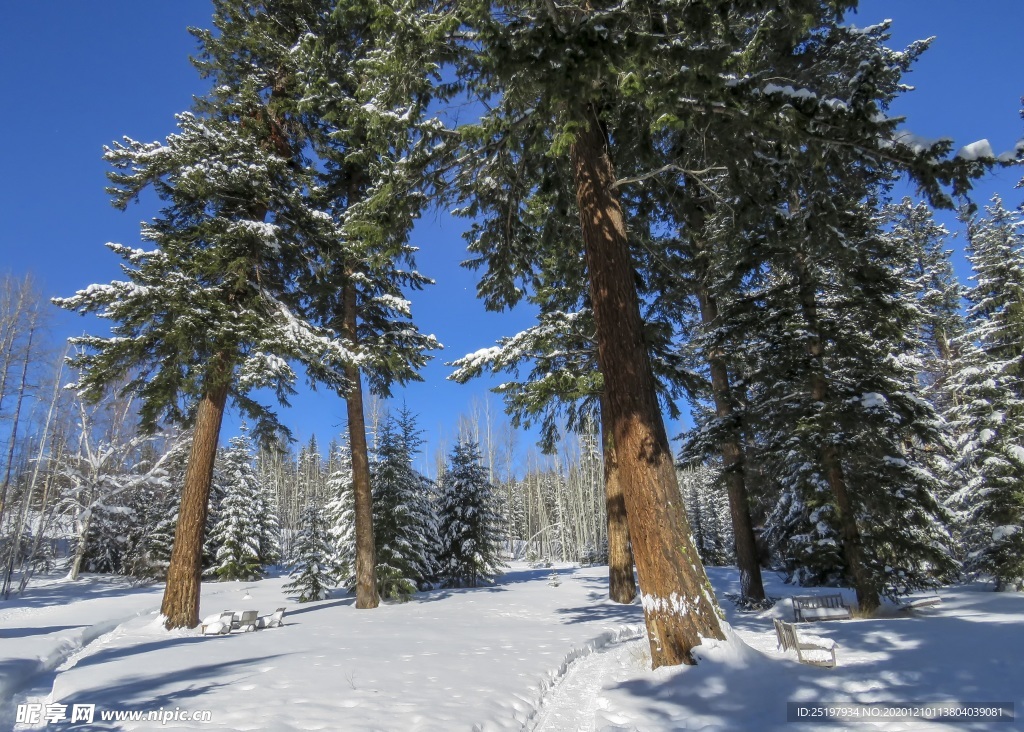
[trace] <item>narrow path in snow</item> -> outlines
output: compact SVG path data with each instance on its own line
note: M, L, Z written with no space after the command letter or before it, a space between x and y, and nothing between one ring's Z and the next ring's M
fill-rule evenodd
M603 685L610 680L620 671L643 661L641 647L637 642L644 634L634 629L630 633L602 642L584 650L583 654L568 662L563 672L545 694L537 713L525 728L531 732L590 732L597 729L596 716L601 707L600 692Z

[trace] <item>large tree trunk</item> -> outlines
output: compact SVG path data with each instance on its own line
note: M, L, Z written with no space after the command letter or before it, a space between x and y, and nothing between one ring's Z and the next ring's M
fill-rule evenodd
M710 369L716 416L719 420L730 425L720 444L734 534L737 562L740 573L741 599L757 602L765 600L765 596L752 521L746 484L745 459L738 425L733 422L734 411L727 366L720 346L714 345L708 351L706 356ZM719 314L717 301L703 284L698 284L696 290L703 324L710 328L718 326Z
M661 415L643 331L633 265L628 247L625 223L619 200L613 188L615 177L604 131L598 124L594 113L587 128L579 131L572 147L572 159L598 347L598 360L603 375L609 425L613 436L648 631L653 667L696 663L691 651L704 637L722 639L717 602L692 541L679 490L672 455Z
M624 494L615 454L614 440L611 428L606 417L607 409L602 396L601 419L603 450L603 460L609 564L609 597L613 601L625 604L632 603L636 596L637 589L634 573L634 562L630 541Z
M862 540L844 472L838 447L830 442L830 435L823 435L823 442L820 452L822 468L838 509L844 556L849 574L856 591L859 608L870 615L880 606L880 593L867 570L863 555ZM828 384L824 372L824 348L820 334L815 285L802 258L798 257L796 262L801 310L808 327L807 352L811 360L810 379L810 396L814 403L827 404L830 399Z
M195 627L199 622L199 609L202 568L202 553L210 490L220 431L229 388L231 368L221 354L209 372L207 389L198 406L192 444L185 474L178 520L168 569L166 585L161 609L167 629Z
M356 553L355 562L356 584L356 607L360 609L376 608L380 602L376 584L376 561L373 531L372 500L368 452L360 374L357 366L353 365L346 368L346 376L352 382L346 397L350 445L352 457L353 491L355 515ZM354 349L357 343L357 305L355 285L350 283L346 286L343 298L343 333Z

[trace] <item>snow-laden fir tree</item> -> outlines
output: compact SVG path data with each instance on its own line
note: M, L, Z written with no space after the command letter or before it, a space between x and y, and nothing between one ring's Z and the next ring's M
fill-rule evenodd
M781 490L766 531L795 579L811 583L852 583L857 589L859 605L869 613L877 607L882 595L895 596L945 580L953 569L947 516L939 500L947 493L943 464L933 458L947 449L942 419L925 399L918 380L921 310L915 293L906 291L902 274L911 258L898 240L889 240L879 227L865 182L833 180L803 189L801 198L793 187L790 215L774 227L783 242L770 274L747 300L762 305L751 312L746 350L751 368L751 414ZM831 161L820 156L819 171L828 171Z
M212 572L220 579L248 581L262 578L265 568L279 558L278 523L276 516L268 501L255 469L252 443L246 431L240 435L232 438L220 459L219 469L225 490L217 521L213 527L212 538L216 545L215 565Z
M938 567L950 564L932 549L949 542L937 498L943 494L943 471L927 457L943 450L940 418L920 400L923 395L916 381L920 307L909 299L898 274L906 271L906 258L894 241L882 242L873 228L874 204L898 167L908 166L930 180L929 192L948 205L937 185L946 173L923 166L896 141L897 158L876 155L863 138L847 146L816 137L815 131L764 120L760 130L695 139L691 132L750 120L713 121L718 112L703 111L701 121L678 127L670 149L680 150L679 175L635 195L641 204L653 199L661 213L653 225L663 230L667 245L651 253L652 271L666 270L666 283L698 300L700 324L694 344L707 362L716 416L695 440L734 453L725 476L732 481L751 476L749 455L757 455L759 473L767 456L772 483L749 491L753 504L776 504L770 527L792 576L806 582L853 583L865 610L877 606L881 592L904 593L914 581L935 582ZM763 87L763 102L794 104L790 89L813 90L816 100L844 100L834 108L872 117L880 141L894 132L884 111L902 88L900 76L928 44L914 44L904 52L886 48L887 25L868 28L824 27L797 55L768 43L765 57L736 56L743 75L765 62L793 84L786 88ZM879 526L897 515L914 517L891 525L895 533ZM935 160L949 152L948 145L934 148ZM741 168L729 169L738 153L743 161ZM685 313L684 299L668 302Z
M734 563L735 555L733 551L734 541L727 497L720 484L720 471L708 466L697 466L679 470L680 487L694 537L694 543L703 562L711 566L726 566Z
M419 332L412 318L408 294L432 282L415 270L414 247L408 242L412 226L432 198L433 178L429 172L439 153L448 150L441 136L444 125L431 109L438 69L448 51L442 35L459 24L454 12L431 13L429 4L351 3L330 3L320 37L306 33L306 41L293 49L305 68L302 103L305 110L323 123L326 134L314 139L313 152L324 164L319 178L330 213L338 223L340 239L350 246L325 250L305 284L311 310L359 356L344 371L350 387L339 392L346 400L356 527L356 608L372 608L378 606L369 451L363 406L364 382L371 393L388 398L393 385L419 379L418 370L428 361L428 351L441 347L433 337Z
M229 396L255 419L258 430L274 426L271 413L248 396L253 387L269 386L282 401L291 393L294 376L289 362L301 361L311 378L350 398L350 425L362 425L359 371L381 392L413 377L437 342L415 330L403 292L427 281L403 264L412 256L407 234L425 204L423 168L431 160L441 122L425 119L437 60L426 50L429 21L458 25L450 14L430 16L377 3L338 4L325 0L279 3L215 0L213 30L195 30L201 52L192 60L212 90L178 121L182 132L163 145L128 142L108 152L108 159L123 172L113 174L115 203L122 207L150 185L169 204L163 217L143 235L158 244L155 252L116 248L129 262L131 282L91 289L62 304L83 311L103 311L120 324L113 340L90 339L97 356L87 363L90 387L140 364L158 371L158 379L142 375L148 418L194 416L197 429L180 525L191 529L177 541L164 611L170 627L197 623L201 520L224 407ZM372 580L371 506L366 450L359 449L357 490L364 574ZM373 582L362 581L358 607L374 607ZM153 314L145 303L160 302L164 310Z
M916 298L920 311L920 338L923 348L919 356L922 362L917 367L920 380L930 401L943 413L949 406L953 398L948 385L955 358L953 344L963 336L965 328L962 306L965 289L956 278L950 258L952 250L947 247L950 236L945 226L935 222L931 207L924 202L915 203L908 197L888 205L882 211L884 224L888 227L887 238L906 253L907 260L903 268L906 292Z
M474 73L467 90L485 97L489 112L467 130L467 167L460 179L473 202L466 212L475 219L469 248L487 268L479 287L491 307L501 307L534 286L549 260L539 231L525 215L535 193L547 191L546 160L559 160L572 177L598 354L625 492L625 500L655 666L695 662L690 650L704 638L722 637L714 601L688 603L689 613L673 611L669 596L705 597L707 581L698 562L676 561L679 553L692 551L650 363L637 283L639 254L631 249L633 224L643 220L644 207L629 204L644 186L654 189L690 175L698 186L709 167L693 167L687 153L720 139L724 143L707 165L749 188L752 196L729 200L743 218L758 209L775 213L785 209L759 198L777 188L774 179L752 169L752 152L779 161L817 142L828 148L859 151L866 159L892 161L915 174L928 193L947 200L940 183L954 181L962 191L968 174L954 167L934 165L951 151L948 142L918 150L894 140L898 119L886 116L875 91L903 70L903 59L876 53L836 70L830 60L857 52L857 43L875 43L878 35L840 27L849 3L716 3L667 1L646 3L596 2L581 3L459 2L469 30L463 43ZM693 132L681 140L677 131Z
M325 508L332 551L331 564L337 573L335 583L349 590L355 589L355 556L356 552L355 531L355 505L352 480L351 454L346 440L339 444L335 443L329 460L331 468L326 487L328 502Z
M420 444L412 415L404 410L397 420L388 414L377 436L375 454L371 467L371 483L373 491L374 531L378 591L383 598L406 601L434 575L435 562L434 555L437 545L436 520L431 499L431 482L415 470L412 462Z
M146 562L138 568L139 576L161 580L165 580L173 545L175 529L178 523L181 490L188 459L192 437L188 430L175 435L168 448L168 454L165 460L165 469L167 473L167 489L154 498L154 514L152 523L147 527L146 546Z
M444 587L475 587L482 583L492 583L501 572L503 565L499 554L503 532L502 519L497 508L498 499L483 467L478 445L469 438L463 435L454 446L444 473L439 477L437 508L438 534L440 542L437 558L439 579Z
M298 455L297 466L298 473L296 486L298 498L302 505L312 501L323 503L323 496L319 495L324 483L322 474L324 469L323 461L315 434L310 436L310 438L306 445L301 448Z
M162 611L168 628L197 625L202 537L221 422L229 398L250 418L261 435L279 426L270 410L250 396L255 389L267 388L285 402L297 378L291 364L300 362L311 379L343 393L351 384L344 374L355 358L335 333L302 312L309 300L299 289L301 281L326 248L343 248L348 240L317 202L316 170L307 155L309 141L321 131L314 118L296 110L302 77L293 49L302 41L311 42L332 5L314 1L239 8L232 0L214 2L216 32L196 31L202 47L194 63L209 83L210 92L177 118L178 131L162 142L144 143L129 139L109 147L104 157L116 169L110 174L112 203L121 209L151 188L165 204L159 216L143 225L142 238L152 247L148 250L115 244L110 248L123 259L126 280L91 287L57 303L73 311L98 313L112 322L113 337L83 337L78 341L89 350L76 361L83 369L82 388L95 399L110 382L130 374L128 388L139 390L144 424L152 426L162 419L194 423L194 436Z
M294 557L290 565L289 574L291 581L283 586L283 590L297 595L299 603L325 599L335 584L335 572L331 564L332 550L330 544L329 529L323 508L315 503L309 503L304 509L301 515L301 528L294 547Z
M952 496L951 502L961 516L969 551L967 562L969 567L992 575L999 590L1021 589L1024 584L1024 218L1019 212L1007 211L998 195L986 209L987 216L969 221L967 256L973 267L975 286L968 291L967 332L964 337L959 367L952 380L952 390L956 397L949 416L959 440L960 470L966 483Z
M110 574L124 574L124 561L130 549L130 536L134 533L139 520L137 509L131 496L121 496L120 505L108 506L104 504L99 505L94 508L86 539L86 546L82 559L81 570L86 572Z

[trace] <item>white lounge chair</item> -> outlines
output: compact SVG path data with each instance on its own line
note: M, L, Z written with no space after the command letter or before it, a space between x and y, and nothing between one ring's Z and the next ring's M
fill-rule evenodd
M259 617L257 621L256 628L261 629L279 627L283 625L283 618L285 611L285 607L277 608L275 612L269 615Z
M224 611L216 615L210 616L204 619L200 627L202 635L219 635L229 633L232 627L233 621L233 611Z
M255 631L257 626L257 621L258 611L254 610L242 611L240 618L236 621L232 621L231 631L248 632Z

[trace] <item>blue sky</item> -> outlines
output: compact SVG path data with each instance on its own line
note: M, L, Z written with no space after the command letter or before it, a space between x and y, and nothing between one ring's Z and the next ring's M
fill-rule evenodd
M125 135L142 141L161 139L173 130L173 115L188 108L192 95L203 88L187 57L196 50L186 26L207 26L212 9L207 0L144 3L137 0L58 1L10 3L0 29L0 100L0 272L34 272L47 296L68 295L89 284L119 278L118 259L102 246L107 241L138 245L138 223L156 213L152 199L121 213L110 207L105 191L102 146ZM1024 56L1020 36L1024 23L1024 4L1019 0L988 0L971 4L956 0L867 0L850 22L865 26L892 17L894 46L934 35L938 38L907 80L918 88L899 102L894 110L908 117L907 127L925 138L952 137L959 146L988 137L997 153L1011 148L1024 134L1019 112L1024 91ZM475 298L475 276L456 266L465 257L460 222L432 213L417 228L415 242L420 248L419 269L439 283L414 297L414 313L422 329L435 334L447 347L424 373L425 381L400 394L420 417L431 451L441 433L453 434L459 416L485 395L485 384L459 386L444 380L449 370L442 363L489 344L529 323L528 313L488 314ZM344 427L344 405L335 395L323 393L301 396L283 418L301 440L315 432L324 442ZM1024 202L1024 191L1013 189L1021 171L996 173L978 187L979 203L998 191L1011 206ZM60 338L96 323L60 311L54 316ZM236 419L225 424L230 433L238 427Z

